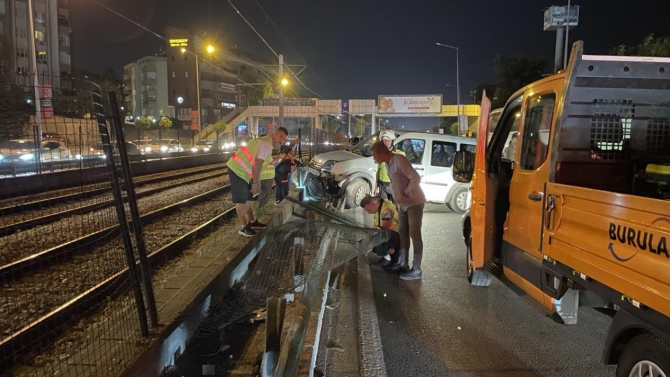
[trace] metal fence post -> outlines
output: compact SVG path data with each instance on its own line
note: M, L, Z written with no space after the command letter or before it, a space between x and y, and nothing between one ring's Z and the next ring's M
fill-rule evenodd
M124 176L125 185L135 238L135 243L140 261L140 269L143 283L145 290L150 321L152 326L157 326L158 322L158 317L147 256L146 246L144 241L141 220L134 189L133 177L127 154L123 126L115 91L111 91L108 93L110 105L112 108L112 119L115 131L117 145L120 155L120 159Z
M109 129L106 123L105 117L102 113L103 109L99 87L96 86L91 95L96 119L103 149L106 156L106 164L111 176L111 185L124 248L126 253L129 274L134 294L137 307L137 311L141 334L146 337L149 334L144 301L138 276L137 275L135 259L122 195L121 187L115 163L113 147L110 143L110 138Z

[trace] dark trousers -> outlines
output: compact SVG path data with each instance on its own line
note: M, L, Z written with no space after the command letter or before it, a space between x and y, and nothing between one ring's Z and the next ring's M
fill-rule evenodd
M389 249L392 248L396 251L391 256L391 261L396 262L400 253L400 236L398 232L389 230L388 232L389 236L389 240L378 245L374 247L372 251L377 255L382 257L389 254Z
M421 265L423 250L423 243L421 229L423 216L424 204L412 206L403 211L402 207L399 211L399 228L401 248L402 248L409 262L409 255L410 241L413 246L413 268L421 270Z
M395 200L392 188L390 183L388 182L378 182L379 188L379 195L381 199L388 200L392 202L393 204L397 204Z
M289 195L289 189L290 184L288 178L284 180L279 178L280 177L275 177L275 181L276 187L275 186L276 201L278 202L282 201L285 197Z

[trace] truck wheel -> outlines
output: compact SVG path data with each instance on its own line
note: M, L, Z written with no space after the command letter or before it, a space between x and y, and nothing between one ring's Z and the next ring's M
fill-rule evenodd
M473 266L472 250L471 246L472 240L470 237L467 244L467 274L469 283L474 286L488 287L491 283L492 279L492 275L489 271L482 269L475 269Z
M655 336L650 334L644 334L634 338L627 344L619 361L616 373L616 377L636 377L640 376L661 377L670 377L670 349L668 345Z
M455 191L450 200L448 206L451 210L457 213L464 213L467 211L469 203L467 201L468 191L468 187L458 187Z
M356 179L347 186L345 194L346 208L355 208L359 206L363 198L370 192L370 188L367 182L361 179Z

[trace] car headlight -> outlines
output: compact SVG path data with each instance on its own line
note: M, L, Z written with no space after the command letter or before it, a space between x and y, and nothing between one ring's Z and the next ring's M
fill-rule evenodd
M228 146L232 148L236 146L234 142L232 142L229 144L230 145Z
M105 159L106 159L107 156L103 154L98 156L100 157L98 158Z
M247 146L247 143L246 142L242 142L241 145L242 146Z
M151 147L147 147L143 150L146 152L151 152L152 148Z
M4 157L1 153L0 155L0 160L3 160L4 158Z
M333 167L335 165L336 161L332 160L327 160L322 166L322 170L330 171Z
M76 154L75 157L75 159L80 160L82 159L82 155L80 154Z
M162 152L166 152L168 149L169 148L165 146L161 146L163 147L160 147L160 151Z
M210 150L210 148L209 147L205 147L203 150L205 151L203 152L209 152Z
M231 147L232 146L228 143L224 143L223 147L225 148L223 149L227 149Z
M195 147L193 147L192 149L191 147L191 152L195 152L194 153L198 151L199 150Z
M20 156L19 159L23 161L28 161L33 159L34 158L34 154L32 153L27 153Z

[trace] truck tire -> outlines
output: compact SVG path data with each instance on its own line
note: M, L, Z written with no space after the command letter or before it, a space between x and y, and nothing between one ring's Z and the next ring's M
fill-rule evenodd
M467 201L468 191L468 187L460 187L456 188L448 204L448 208L457 213L461 214L466 212L468 208L469 203Z
M349 183L345 191L346 208L355 208L359 206L361 201L366 195L370 193L370 188L367 182L359 178Z
M480 269L475 269L473 266L471 244L473 239L469 238L466 249L467 249L466 267L467 275L469 283L473 286L488 287L491 283L492 279L492 275L488 270Z
M633 338L626 346L619 360L616 372L616 377L647 376L670 376L670 347L665 343L655 336L650 334L644 334Z

